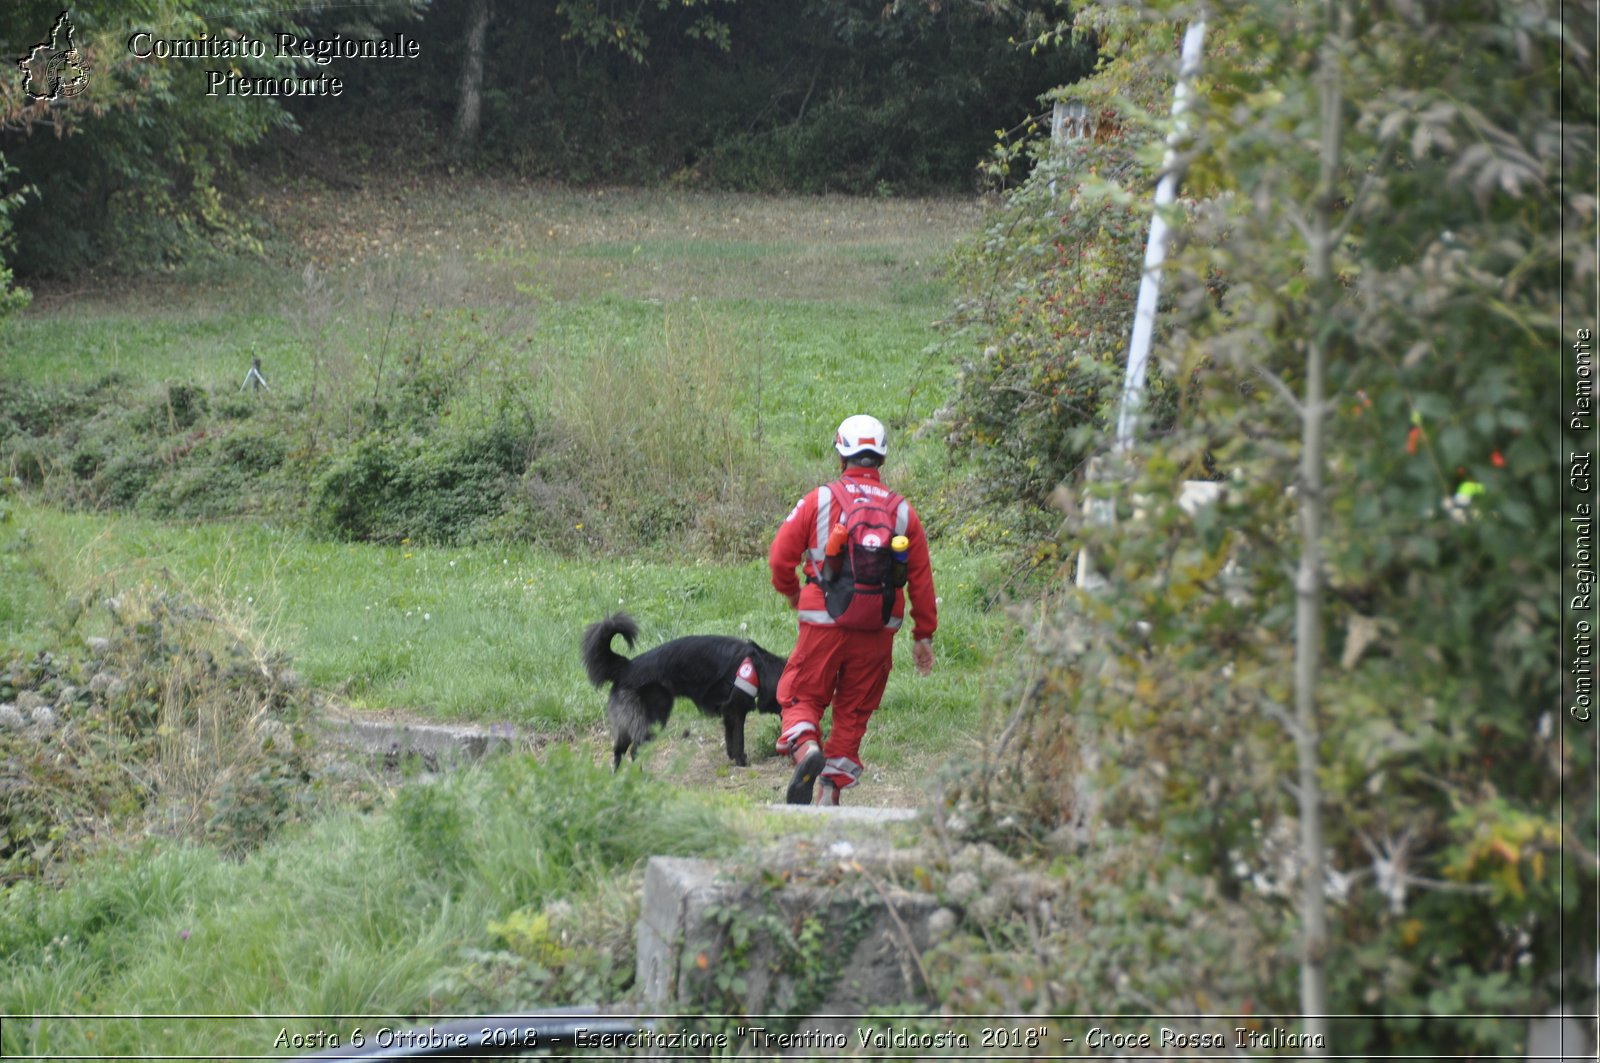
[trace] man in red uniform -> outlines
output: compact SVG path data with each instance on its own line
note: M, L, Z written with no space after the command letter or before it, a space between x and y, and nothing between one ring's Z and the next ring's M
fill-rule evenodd
M777 749L791 756L796 766L786 799L795 804L837 805L839 791L857 783L862 771L859 749L869 717L879 706L891 667L894 636L903 623L906 595L894 584L903 581L914 613L913 660L919 675L929 675L935 662L931 643L937 624L937 608L927 542L920 520L908 503L882 485L879 470L887 454L885 427L874 417L855 414L841 423L834 442L841 459L841 479L809 493L798 502L774 538L769 557L773 585L799 612L799 638L776 689L783 720ZM883 531L853 532L873 548L890 545L880 541L892 534L904 580L892 580L872 603L892 594L892 604L881 619L870 619L872 609L852 609L849 620L831 610L821 580L837 574L839 556L829 553L830 534L837 550L849 551L842 522L856 505L884 513ZM832 727L823 746L820 719L831 703L833 710ZM795 570L803 563L806 582L802 588ZM866 628L855 617L869 615ZM812 793L820 776L820 793Z

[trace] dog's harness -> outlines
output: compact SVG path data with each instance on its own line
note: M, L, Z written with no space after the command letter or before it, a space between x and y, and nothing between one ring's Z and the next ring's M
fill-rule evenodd
M759 678L751 657L746 657L739 666L734 682L734 686L748 695L754 696L758 693L757 683Z

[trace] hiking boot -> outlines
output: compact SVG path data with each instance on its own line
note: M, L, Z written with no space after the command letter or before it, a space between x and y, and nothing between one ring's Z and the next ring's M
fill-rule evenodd
M814 742L806 742L794 755L796 767L787 791L786 800L788 804L803 805L812 804L814 786L825 765L825 757L820 747Z
M837 807L840 803L840 789L832 783L824 779L820 784L815 804L819 806Z

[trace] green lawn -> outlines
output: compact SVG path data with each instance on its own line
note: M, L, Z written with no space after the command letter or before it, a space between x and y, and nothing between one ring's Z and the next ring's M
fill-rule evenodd
M24 505L0 531L0 557L13 570L26 558L63 599L98 602L138 584L175 584L197 599L222 603L268 643L290 652L309 681L358 707L403 709L429 717L505 721L535 729L586 728L600 720L601 699L583 677L576 650L584 626L619 609L633 614L641 625L641 648L688 633L749 636L775 652L787 653L795 638L794 614L771 587L764 561L729 565L675 562L665 558L593 558L584 562L519 546L436 548L336 543L257 524L217 523L183 527L137 518L71 514ZM925 742L938 749L975 720L989 660L1000 650L1012 626L999 611L984 611L992 563L980 554L952 549L933 553L940 597L939 672L927 681L898 668L886 693L885 713L915 712L930 726ZM52 592L17 578L0 599L0 635L17 645L47 627L28 623ZM90 609L74 632L94 636L109 622L102 610Z

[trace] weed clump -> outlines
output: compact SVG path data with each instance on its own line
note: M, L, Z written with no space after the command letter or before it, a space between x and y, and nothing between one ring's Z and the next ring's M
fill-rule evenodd
M532 431L504 421L458 435L432 440L419 435L396 439L387 433L373 432L355 443L333 461L314 488L313 513L322 530L344 539L394 543L409 538L421 541L459 543L485 538L491 523L504 512L512 492L539 443Z
M496 759L478 778L458 776L402 791L391 808L402 848L429 869L431 881L493 883L496 896L486 906L497 914L461 943L455 958L438 976L429 991L436 1005L458 1011L492 1011L509 1006L558 1006L621 998L633 984L635 929L639 913L638 871L647 856L725 853L733 839L723 816L711 805L635 771L612 775L582 752L556 746L537 764L523 758Z
M148 402L135 419L136 426L147 431L159 431L163 429L174 432L194 427L208 411L209 403L207 392L197 385L183 382L169 382L161 392Z
M314 791L309 724L310 695L284 658L253 645L238 624L180 595L146 586L104 601L110 635L83 637L71 650L13 659L0 674L0 865L0 881L36 875L129 828L214 843L228 853L249 850L301 815Z

